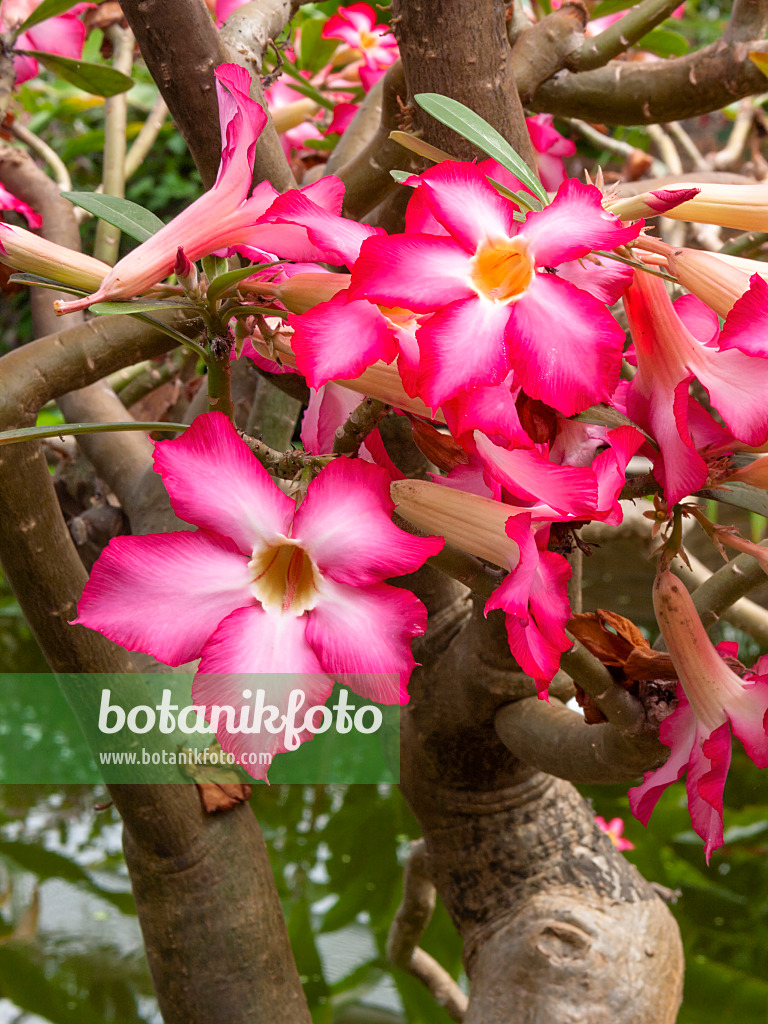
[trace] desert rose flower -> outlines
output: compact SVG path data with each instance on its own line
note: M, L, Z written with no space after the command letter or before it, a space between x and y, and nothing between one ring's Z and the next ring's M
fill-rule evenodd
M73 59L80 59L85 38L85 26L78 16L85 10L96 5L89 3L79 3L72 6L69 10L40 22L16 38L13 48L49 53ZM0 6L0 32L14 31L39 7L42 0L4 0ZM21 84L38 74L38 63L35 58L19 53L13 59L17 85Z
M525 392L569 416L611 396L618 382L624 334L602 303L557 275L558 265L586 256L592 249L613 248L635 238L641 225L626 227L603 209L600 190L571 179L563 184L551 206L528 215L522 224L514 220L515 205L500 195L473 164L447 161L421 175L417 195L448 234L411 233L365 240L353 270L349 300L363 298L387 306L405 307L417 313L435 313L416 333L420 351L419 394L434 408L461 391L500 382L514 369Z
M42 217L37 213L26 203L19 199L6 189L0 183L0 211L5 210L12 210L23 215L26 219L30 229L39 229L42 225Z
M98 631L130 650L141 650L172 666L201 658L192 694L196 704L243 706L241 673L282 674L280 682L268 681L270 701L285 711L293 683L290 673L301 675L309 707L324 702L334 685L330 674L344 673L350 686L363 696L384 703L403 703L413 664L409 640L426 629L426 609L411 592L384 583L389 578L412 572L443 547L443 539L413 537L393 525L388 472L361 460L336 459L311 482L300 507L277 487L222 413L200 415L181 438L156 445L155 468L161 474L177 516L199 527L199 531L114 538L97 562L80 600L76 622ZM218 736L223 748L237 755L285 749L273 735L228 733L220 728Z
M768 733L766 726L768 711L768 676L762 675L741 679L727 666L710 641L685 585L668 570L657 577L653 597L656 616L669 653L679 674L678 704L674 712L662 722L659 734L660 741L670 747L670 757L662 767L646 774L643 783L629 792L631 812L645 825L663 791L686 772L689 809L694 830L704 840L706 860L723 842L723 791L731 757L731 731L741 740L748 755L759 769L768 767Z
M624 821L620 818L616 817L607 822L603 817L599 815L595 817L595 823L602 832L606 833L617 850L622 851L631 850L635 849L634 844L623 837Z
M653 468L670 505L703 486L708 476L707 465L696 449L690 434L688 389L692 378L696 378L708 392L710 400L736 438L752 447L763 443L768 435L768 409L764 399L768 386L768 362L758 354L747 354L744 350L751 338L759 345L759 321L750 312L738 322L739 330L728 328L732 316L738 317L743 302L753 311L754 296L746 295L737 302L727 320L719 345L701 343L688 329L672 304L661 279L636 271L634 283L623 296L639 370L626 391L626 406L629 417L652 434L661 449Z
M552 192L556 191L567 178L563 158L571 156L576 152L575 143L558 132L553 126L554 116L550 114L538 114L526 119L526 125L535 153L536 165L544 188Z
M352 49L358 51L364 60L358 71L361 83L366 93L381 78L387 68L397 60L398 48L396 39L386 26L376 24L376 12L366 3L356 3L346 7L340 7L335 15L329 18L322 30L322 38L334 38L342 40Z

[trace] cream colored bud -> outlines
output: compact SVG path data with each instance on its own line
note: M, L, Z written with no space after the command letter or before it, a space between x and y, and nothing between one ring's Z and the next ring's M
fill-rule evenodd
M279 108L270 110L275 129L279 135L298 126L313 116L320 108L318 103L308 97L304 97Z
M507 569L515 568L519 560L519 548L505 533L505 524L509 518L525 510L484 497L426 481L407 479L393 482L390 487L392 499L397 504L397 513L415 525L433 534L445 537L447 543Z
M49 241L31 232L16 226L0 223L0 261L20 272L29 273L89 292L96 290L110 271L110 266L94 258Z

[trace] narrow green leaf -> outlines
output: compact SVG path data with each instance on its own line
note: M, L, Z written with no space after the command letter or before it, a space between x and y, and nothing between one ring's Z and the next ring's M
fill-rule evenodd
M478 115L464 105L450 98L435 93L417 94L414 99L426 112L476 146L503 165L538 196L545 204L549 203L549 197L538 179L523 160L501 134Z
M62 424L21 428L0 432L0 445L15 443L31 440L105 432L141 431L148 432L159 430L184 431L188 425L170 422L149 422L127 421L128 422Z
M518 205L521 209L530 212L542 210L542 205L538 199L527 193L521 191L517 192L513 191L486 174L487 181L502 195L510 199Z
M436 163L438 163L448 160L456 160L456 157L426 142L422 139L410 133L398 130L390 131L389 138L405 148Z
M598 3L592 11L590 16L592 20L601 17L613 14L629 8L633 5L634 0L602 0L602 2Z
M332 112L334 109L334 103L308 82L304 76L287 61L282 64L281 70L295 81L290 85L294 90L315 101L319 105Z
M145 312L179 309L188 310L191 316L195 315L197 311L195 306L187 301L160 300L152 301L108 301L96 303L89 308L98 315L132 315Z
M223 274L228 272L229 267L228 259L219 257L213 254L202 257L201 263L203 271L209 282L212 281Z
M643 49L665 58L682 56L688 53L689 47L688 43L684 36L674 31L657 26L644 36L637 45Z
M327 19L323 17L308 17L301 22L300 49L298 67L302 69L308 69L312 71L318 71L327 64L339 44L335 39L321 39L321 34Z
M571 418L576 421L611 427L630 426L640 431L654 447L658 448L656 442L634 422L625 415L612 407L601 403L592 406Z
M413 172L406 172L399 170L390 170L390 175L396 182L401 183L407 183L410 178L414 177Z
M17 283L59 291L79 296L83 296L89 293L82 290L67 286L53 280L29 273L18 273L10 276L9 281L13 283Z
M250 277L263 270L280 265L281 261L276 261L265 264L257 264L239 268L220 274L211 281L208 287L207 296L209 302L215 302L223 292L241 281Z
M146 241L165 225L155 214L134 203L123 198L92 192L63 192L62 195L75 205L84 209L140 242Z
M768 519L768 494L763 490L746 483L735 481L710 489L705 489L695 492L696 495L710 500L718 501L756 513Z
M39 51L19 50L18 52L33 57L49 70L71 84L88 93L109 97L128 91L135 84L131 78L110 67L89 63Z
M207 363L208 359L208 354L204 348L196 341L187 337L167 324L164 323L145 313L134 312L132 314L137 320L150 325L157 330L165 334L173 339L180 345L194 352Z
M32 12L20 26L17 31L17 35L21 35L35 25L41 22L64 12L73 6L72 0L44 0L41 4L35 8Z

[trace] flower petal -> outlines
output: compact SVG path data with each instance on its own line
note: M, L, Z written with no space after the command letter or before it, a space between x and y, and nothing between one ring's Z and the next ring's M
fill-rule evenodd
M708 864L712 851L723 844L723 791L731 760L731 737L728 723L724 723L701 743L694 743L688 765L686 784L689 808L694 831L704 840L706 860Z
M296 365L311 387L316 389L334 379L353 379L361 375L364 370L379 360L389 364L397 354L396 345L385 318L377 305L364 299L348 301L345 293L340 293L328 302L321 303L301 315L288 317L288 322L295 331L291 344L296 356Z
M492 241L510 237L517 233L517 226L513 216L516 207L496 191L479 168L470 163L445 161L419 175L418 191L423 191L432 213L437 220L470 254L474 254L480 242L487 240Z
M368 237L382 235L383 230L338 216L321 208L306 195L298 190L291 190L277 198L265 216L264 220L281 224L292 223L305 227L311 241L327 255L323 257L323 262L341 263L351 267L357 258L362 244Z
M229 419L220 412L200 415L180 438L157 443L153 462L168 491L173 509L180 518L233 539L243 553L250 555L256 547L271 542L277 535L286 535L295 509L295 503L280 490L237 434Z
M453 303L437 312L419 328L416 335L421 354L417 383L419 392L427 404L435 408L460 392L484 385L498 384L508 375L509 363L504 335L509 316L509 306L473 296Z
M643 825L647 825L653 811L662 794L667 787L681 778L687 767L696 738L696 721L693 711L683 693L682 687L678 686L678 704L674 711L662 722L659 732L659 740L670 748L671 752L666 762L659 768L646 773L642 784L629 790L628 794L631 812Z
M353 269L349 293L351 299L365 298L378 303L406 308L418 312L431 312L462 298L467 298L475 294L469 283L469 253L452 239L426 235L401 235L369 238L362 245L359 257Z
M413 572L444 547L444 539L415 537L396 527L390 518L394 505L390 496L390 475L383 469L360 460L341 457L328 464L312 482L294 520L292 538L302 545L323 574L338 582L358 587Z
M561 185L553 202L541 211L528 214L520 232L528 242L537 267L552 266L585 256L593 249L612 249L637 237L643 225L642 220L625 228L618 218L603 208L601 192L595 187L583 184L575 179L568 179Z
M748 755L758 768L768 768L768 676L758 676L749 682L743 681L744 693L737 701L729 702L726 709L731 722L733 732L741 741Z
M580 412L594 404L608 401L619 381L624 333L602 304L590 294L553 275L537 274L523 297L511 306L507 338L510 361L528 395L540 399L567 416Z
M300 728L308 707L324 704L333 687L333 680L324 673L305 636L307 624L306 616L269 615L259 607L240 608L223 621L205 648L192 691L194 704L210 709L216 705L234 708L231 730L225 713L220 715L216 735L223 749L233 755L252 777L266 779L270 758L287 750L285 724L279 720L287 714L291 691L300 690L305 699L296 713L296 725ZM259 717L260 732L238 732L242 710L253 706L259 690L263 691L264 715ZM302 730L296 738L301 742L312 738L312 733ZM255 729L255 716L252 710L245 724ZM267 728L268 722L280 730L274 733ZM272 705L278 713L270 712L266 705Z
M409 591L384 584L352 588L326 579L321 599L308 616L307 637L326 671L333 673L344 673L344 683L360 695L379 703L402 704L408 701L407 684L415 663L410 648L411 637L424 634L428 615L422 603Z
M141 650L174 667L199 657L204 645L223 619L235 609L253 603L247 559L227 539L202 531L113 538L95 564L78 606L78 617L74 622L97 631L129 650Z

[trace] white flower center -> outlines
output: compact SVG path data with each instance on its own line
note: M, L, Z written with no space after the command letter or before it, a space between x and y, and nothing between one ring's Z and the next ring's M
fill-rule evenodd
M492 301L507 304L517 300L524 294L531 282L534 272L534 264L528 252L527 244L524 238L518 236L511 239L486 240L481 242L470 262L470 284L478 294Z
M252 574L251 591L261 603L265 610L300 616L314 607L318 598L318 585L321 579L321 574L308 554L295 542L285 538L282 542L255 552L248 565Z

